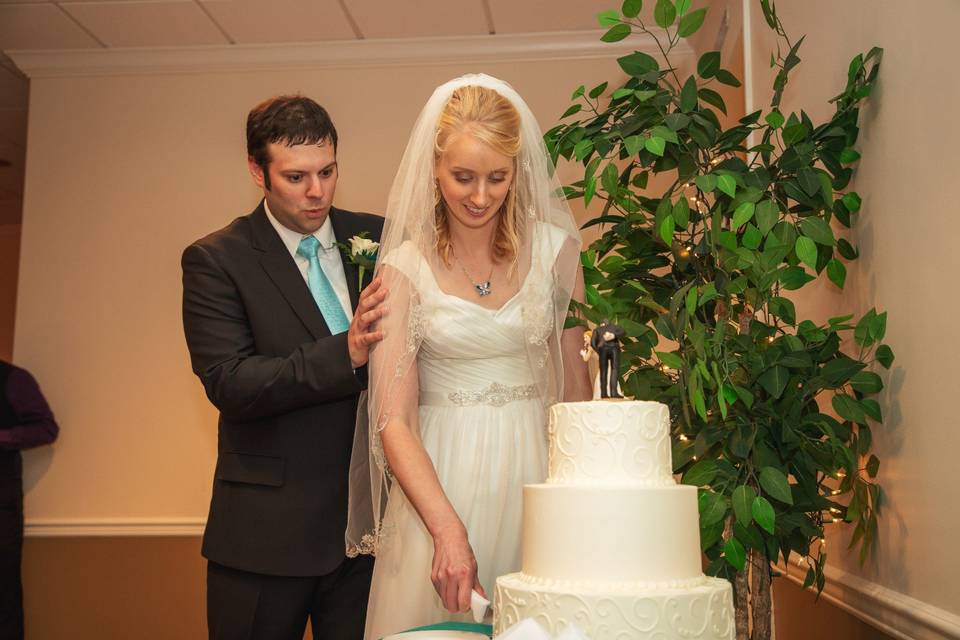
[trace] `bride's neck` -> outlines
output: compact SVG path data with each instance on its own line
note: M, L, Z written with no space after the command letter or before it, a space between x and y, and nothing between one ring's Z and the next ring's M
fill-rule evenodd
M451 243L455 253L464 259L479 259L483 258L492 259L493 253L493 242L496 225L491 223L480 228L471 228L451 223L449 230Z

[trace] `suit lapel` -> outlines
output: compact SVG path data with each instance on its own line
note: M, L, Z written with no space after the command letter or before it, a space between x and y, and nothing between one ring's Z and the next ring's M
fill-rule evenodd
M337 242L349 245L349 239L360 232L353 223L349 214L341 210L331 207L329 214ZM358 306L359 290L358 282L359 276L359 269L341 252L340 257L343 265L346 282L351 303L351 308L354 312ZM368 281L369 274L365 273L364 284Z
M288 303L315 339L331 335L320 311L316 304L302 275L283 242L267 218L262 203L251 216L253 248L263 252L260 261L262 266Z

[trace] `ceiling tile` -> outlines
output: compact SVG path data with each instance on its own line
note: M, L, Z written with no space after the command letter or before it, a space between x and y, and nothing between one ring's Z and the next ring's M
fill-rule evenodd
M237 43L262 43L301 42L355 39L355 34L337 0L274 0L267 2L260 0L200 0L209 13Z
M470 35L483 35L489 32L482 0L422 0L415 2L398 2L394 0L345 0L346 6L366 39Z
M98 43L86 33L68 16L53 4L0 4L0 50L53 49L67 49L100 47Z
M60 5L109 47L132 47L177 46L211 44L227 44L227 40L217 27L197 4L190 0L123 2L65 2Z
M609 0L522 0L488 0L491 10L495 29L497 34L561 31L601 29L596 16L602 11L619 9L621 2ZM642 18L648 14L652 24L653 1L644 2Z

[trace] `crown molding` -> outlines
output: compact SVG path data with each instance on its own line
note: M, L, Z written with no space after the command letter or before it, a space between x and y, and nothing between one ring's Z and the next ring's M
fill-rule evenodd
M826 580L822 598L894 638L906 640L960 640L960 616L903 594L851 573L827 565L824 571ZM787 578L802 587L807 570L806 565L800 566L791 563L786 569ZM781 564L777 567L783 572L785 566Z
M601 30L584 31L424 38L338 41L309 43L198 46L194 47L11 51L5 52L30 79L63 77L224 72L309 68L313 69L379 66L412 66L432 64L471 64L545 60L612 59L638 50L660 57L659 50L652 37L640 34L616 43L600 42ZM679 59L693 52L684 40L676 46L674 55Z

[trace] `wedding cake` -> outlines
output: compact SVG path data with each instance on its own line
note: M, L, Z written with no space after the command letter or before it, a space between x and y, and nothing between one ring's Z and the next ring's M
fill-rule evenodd
M494 601L494 633L499 633L525 618L533 618L553 635L574 624L592 640L623 639L733 639L735 632L731 583L702 574L696 487L676 484L672 472L668 407L657 402L615 401L560 403L551 407L549 427L549 476L546 483L524 486L522 571L497 578Z

